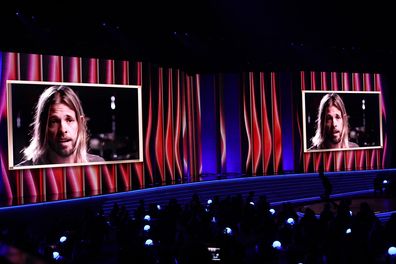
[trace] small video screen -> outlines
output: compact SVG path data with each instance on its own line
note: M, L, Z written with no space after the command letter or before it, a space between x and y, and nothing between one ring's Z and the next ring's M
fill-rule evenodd
M221 261L221 249L218 247L208 247L208 251L209 251L211 255L211 259L213 262L217 262Z

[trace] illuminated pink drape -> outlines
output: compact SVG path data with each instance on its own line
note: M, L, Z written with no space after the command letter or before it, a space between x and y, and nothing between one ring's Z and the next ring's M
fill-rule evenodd
M38 55L34 54L4 53L2 57L2 61L1 106L1 123L6 125L7 117L5 80L19 80L108 84L141 85L143 102L143 163L129 163L104 165L22 170L8 170L7 144L1 147L1 163L0 196L11 204L21 204L27 202L38 202L88 196L93 195L144 188L152 184L171 184L185 181L196 180L200 170L200 124L199 79L198 75L191 76L179 70L155 66L138 62L107 60L88 58Z
M276 73L250 72L243 76L243 84L242 88L243 94L243 113L245 137L247 138L248 146L242 146L245 159L245 173L252 175L260 175L277 174L282 172L282 131L280 119L280 114L279 87Z
M384 163L387 146L386 140L384 140L383 149L354 150L317 153L302 153L303 164L302 171L307 172L317 172L320 166L324 167L325 171L363 170L384 169ZM300 72L300 86L301 90L317 90L362 91L381 91L382 87L380 75L372 73L348 73L344 72L340 73L334 72ZM382 103L382 112L383 124L386 123L386 113L384 103ZM300 121L302 109L295 109L299 114L296 123L300 124ZM298 126L298 133L302 143L302 127ZM386 138L386 132L383 137Z

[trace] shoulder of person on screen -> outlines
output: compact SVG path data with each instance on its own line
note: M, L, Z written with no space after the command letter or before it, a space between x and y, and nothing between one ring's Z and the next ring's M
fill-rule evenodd
M357 143L349 141L348 143L348 147L351 148L356 148L360 146L357 144Z
M25 166L41 165L45 164L46 163L41 160L42 159L35 161L37 162L33 162L33 160L29 159L28 160L24 160L19 163L16 165L15 165L16 167Z
M105 160L100 156L92 154L87 154L87 158L88 162L104 162Z
M322 149L321 146L317 145L313 145L309 147L308 150L317 150Z

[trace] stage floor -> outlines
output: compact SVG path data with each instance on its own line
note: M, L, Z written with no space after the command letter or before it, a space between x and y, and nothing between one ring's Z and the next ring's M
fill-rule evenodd
M388 195L384 195L374 194L374 192L370 192L364 195L352 196L347 196L343 197L331 198L331 208L334 213L336 212L336 207L343 199L347 198L351 200L350 208L354 216L360 209L360 205L364 202L366 202L374 213L379 217L386 216L387 220L391 214L396 212L396 198ZM324 207L326 202L322 200L318 200L316 201L303 203L294 205L296 211L303 214L305 209L308 207L314 211L316 215L320 214Z

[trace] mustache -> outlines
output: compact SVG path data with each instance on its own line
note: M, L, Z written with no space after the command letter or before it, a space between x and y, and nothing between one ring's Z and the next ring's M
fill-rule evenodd
M56 140L61 142L65 142L73 140L69 137L65 137L59 136L61 137L57 137Z

